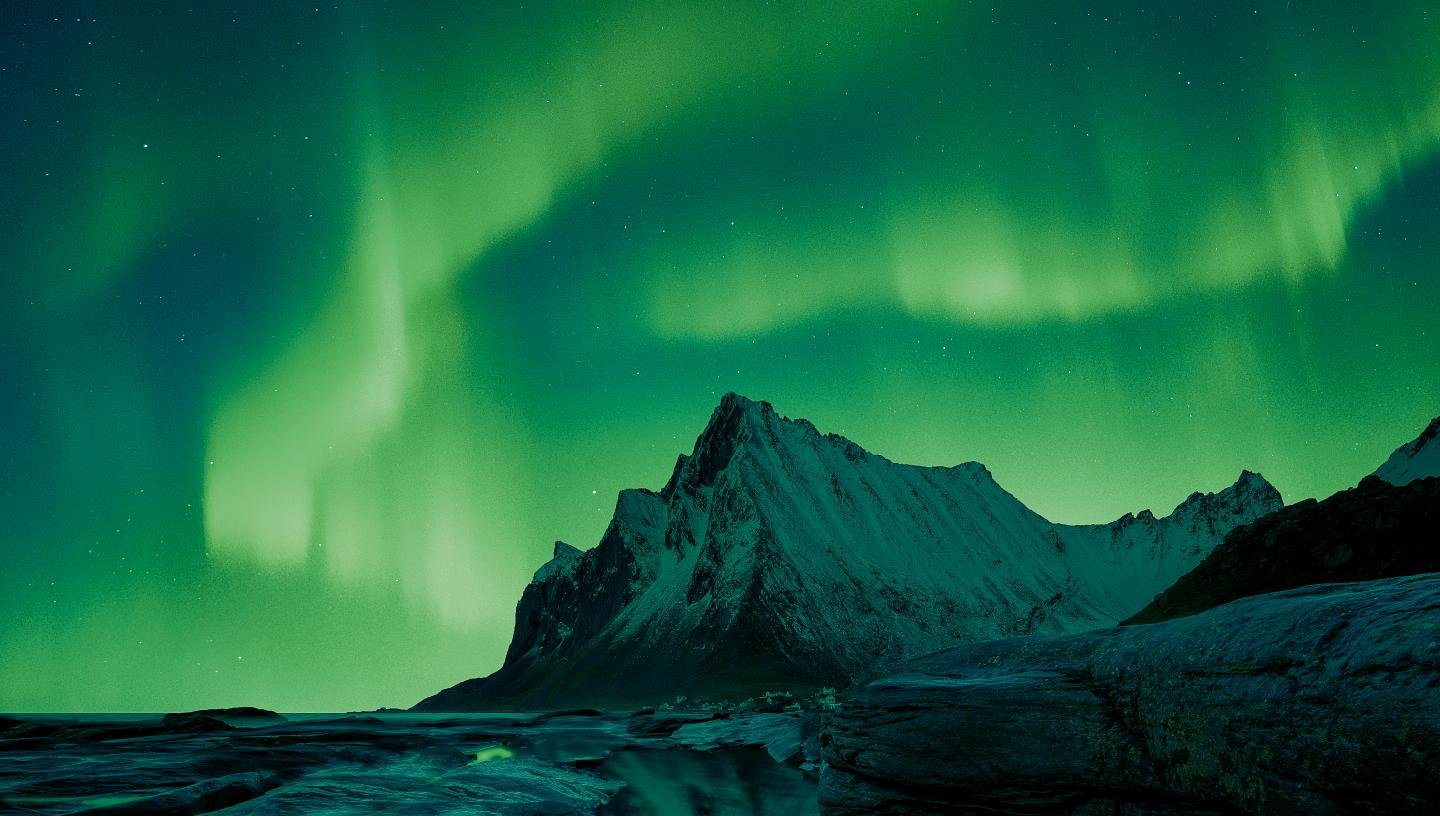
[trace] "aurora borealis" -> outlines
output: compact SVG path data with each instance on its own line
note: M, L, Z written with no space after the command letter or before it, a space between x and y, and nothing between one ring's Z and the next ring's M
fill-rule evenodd
M9 4L0 16L0 296L0 428L0 710L156 711L245 704L295 711L401 705L500 664L520 591L557 539L593 546L622 487L661 485L724 391L740 391L903 463L983 462L1023 502L1056 521L1100 521L1229 484L1243 467L1263 472L1291 501L1352 486L1440 410L1440 10L1430 2L1277 2L1193 4L1097 3L476 3L214 4Z

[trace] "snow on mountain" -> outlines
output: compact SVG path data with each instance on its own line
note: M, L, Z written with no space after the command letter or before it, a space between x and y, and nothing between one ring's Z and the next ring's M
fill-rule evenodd
M837 435L820 433L807 420L782 418L767 404L727 393L689 456L682 455L663 490L623 490L602 542L588 553L557 543L555 559L539 570L519 602L514 636L503 667L488 677L467 681L423 701L416 708L433 711L546 708L564 705L654 704L678 695L729 700L769 690L845 686L894 668L910 657L959 643L1030 633L1063 634L1112 624L1133 613L1204 557L1230 529L1282 506L1278 492L1257 474L1244 472L1233 486L1214 494L1194 494L1163 519L1147 511L1104 525L1053 525L1004 490L981 463L929 468L894 463Z
M1373 475L1363 479L1357 487L1341 491L1321 501L1307 498L1234 531L1195 567L1124 624L1152 623L1198 613L1239 598L1292 589L1311 584L1369 581L1440 571L1440 546L1436 546L1436 529L1440 527L1440 478L1417 479L1399 487Z
M1417 479L1440 475L1440 417L1436 417L1416 439L1399 447L1373 474L1395 485L1402 486Z
M1156 518L1148 509L1103 525L1055 525L1063 540L1075 547L1072 569L1085 576L1098 604L1102 605L1113 622L1135 613L1206 557L1232 529L1256 520L1284 506L1278 491L1258 474L1244 469L1233 485L1216 493L1193 493L1164 518Z

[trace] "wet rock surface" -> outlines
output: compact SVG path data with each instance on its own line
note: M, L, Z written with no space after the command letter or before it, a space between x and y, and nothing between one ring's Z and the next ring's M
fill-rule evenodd
M953 648L913 661L902 673L866 686L837 710L823 739L822 813L1147 814L1423 814L1440 810L1440 578L1430 575L1357 583L1322 585L1238 600L1204 613L1153 625L1106 629L1074 636L1019 638Z
M815 782L794 766L816 763L814 743L803 739L801 714L717 715L713 712L612 713L570 711L555 715L399 715L328 717L300 715L258 727L231 727L201 712L162 716L0 717L0 814L225 814L235 816L326 813L527 814L816 813ZM197 730L201 719L218 725Z

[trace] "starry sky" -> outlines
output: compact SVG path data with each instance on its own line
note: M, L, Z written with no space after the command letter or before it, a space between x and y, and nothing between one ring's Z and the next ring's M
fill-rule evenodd
M399 706L500 664L520 591L558 539L592 547L624 486L659 487L725 391L737 390L899 461L943 465L979 459L1020 499L1055 521L1098 522L1231 484L1242 467L1262 471L1292 501L1353 485L1440 410L1440 8L1425 0L1209 2L671 2L33 3L16 0L0 16L0 711L148 711L245 704L295 711Z

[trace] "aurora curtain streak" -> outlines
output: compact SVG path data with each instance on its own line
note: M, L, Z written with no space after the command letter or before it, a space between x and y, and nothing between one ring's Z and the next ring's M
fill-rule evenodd
M294 710L400 705L500 663L518 593L558 537L584 548L599 539L618 488L660 485L723 391L742 391L899 461L939 465L978 459L1029 506L1059 521L1098 521L1230 483L1242 466L1261 471L1292 500L1351 485L1439 412L1440 16L1428 3L1336 3L1218 3L1185 12L1139 4L803 3L433 4L425 11L367 2L336 8L16 5L5 13L0 69L3 288L0 547L9 567L0 620L0 709L177 709L245 703Z

